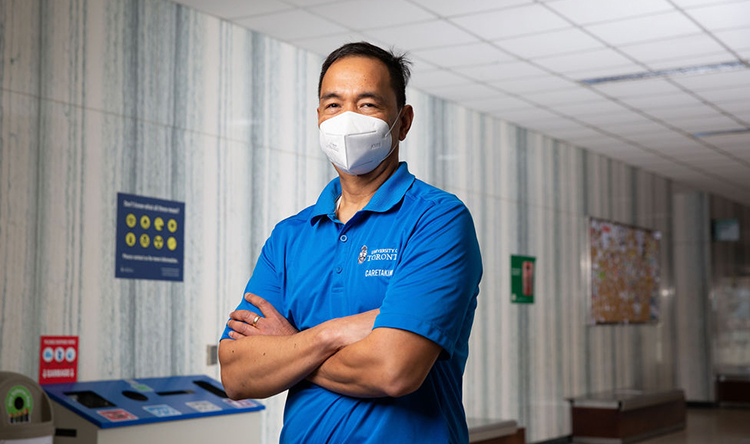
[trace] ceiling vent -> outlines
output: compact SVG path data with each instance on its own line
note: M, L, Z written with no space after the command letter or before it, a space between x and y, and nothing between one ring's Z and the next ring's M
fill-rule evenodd
M580 80L581 83L589 85L597 85L607 83L641 80L663 77L710 74L750 68L746 61L736 61L732 62L727 62L723 63L683 67L654 71L649 71L620 75L587 79Z

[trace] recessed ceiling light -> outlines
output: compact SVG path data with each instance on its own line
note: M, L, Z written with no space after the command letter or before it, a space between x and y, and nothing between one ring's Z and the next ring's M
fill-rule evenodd
M579 80L580 82L589 85L596 85L606 83L640 80L671 76L694 75L708 74L746 69L750 68L746 61L735 61L722 63L675 68L655 71L649 71L620 75Z
M693 133L692 135L696 137L702 138L716 136L741 134L750 133L750 128L740 128L740 129L712 131Z

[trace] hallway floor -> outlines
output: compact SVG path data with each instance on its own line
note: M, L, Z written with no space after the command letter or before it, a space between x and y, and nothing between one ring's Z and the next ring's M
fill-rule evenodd
M750 409L738 409L719 408L715 409L687 409L687 426L685 430L641 442L647 444L750 444Z

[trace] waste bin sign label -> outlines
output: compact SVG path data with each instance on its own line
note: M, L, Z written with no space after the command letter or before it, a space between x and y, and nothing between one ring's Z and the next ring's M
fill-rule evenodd
M142 408L147 411L153 415L158 417L162 417L177 416L182 414L181 412L170 406L166 404L159 405L145 406Z
M27 387L21 385L17 385L12 387L6 396L5 403L8 419L10 424L29 423L33 409L33 399L30 392Z
M223 409L208 401L194 401L190 402L186 402L186 405L200 412L207 412L220 411Z
M114 409L112 410L98 410L97 413L102 416L113 422L136 420L138 419L138 417L123 409Z
M77 382L78 347L78 336L41 336L39 367L39 383L42 385L49 384Z

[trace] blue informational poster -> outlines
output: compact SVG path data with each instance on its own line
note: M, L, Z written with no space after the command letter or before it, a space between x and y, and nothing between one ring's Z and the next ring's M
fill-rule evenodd
M122 193L118 193L117 226L115 277L122 278L179 281L183 281L185 203L164 200Z

